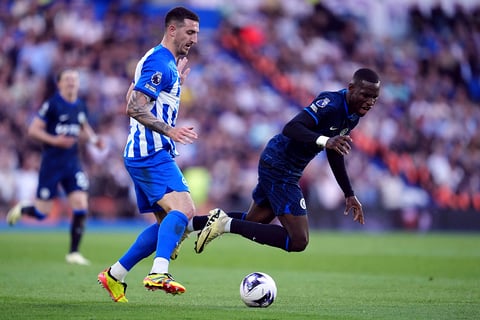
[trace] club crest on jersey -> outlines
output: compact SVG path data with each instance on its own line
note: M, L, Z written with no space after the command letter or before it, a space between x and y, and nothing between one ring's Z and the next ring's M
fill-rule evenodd
M156 72L152 75L151 80L152 84L154 84L156 86L160 84L162 76L162 73L157 71L158 72Z
M312 106L310 106L314 112L317 112L318 110L318 108L324 108L330 101L330 99L328 98L325 98L317 100L315 102L310 105Z
M349 128L346 128L342 129L339 135L342 136L344 136L348 134L349 130Z
M87 121L87 117L85 113L86 112L80 112L78 115L78 122L82 124L86 122Z

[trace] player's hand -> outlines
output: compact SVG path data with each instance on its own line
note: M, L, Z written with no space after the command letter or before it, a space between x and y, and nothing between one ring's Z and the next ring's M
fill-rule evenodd
M178 63L177 67L180 79L180 85L182 85L185 81L187 77L190 72L190 68L186 68L186 63L187 65L188 59L185 57L178 59Z
M64 148L66 149L72 147L77 141L77 137L62 135L56 135L54 139L54 145L55 147Z
M346 208L344 214L344 215L348 215L352 210L353 212L353 220L358 222L363 225L364 223L364 215L361 203L359 201L356 197L357 196L346 197Z
M171 138L176 142L178 142L184 144L184 145L194 143L192 142L198 138L197 132L193 131L194 127L173 127L168 133L169 137Z
M344 156L348 154L351 149L350 143L353 141L349 135L342 136L338 135L328 139L325 147L329 149L335 150L335 151Z

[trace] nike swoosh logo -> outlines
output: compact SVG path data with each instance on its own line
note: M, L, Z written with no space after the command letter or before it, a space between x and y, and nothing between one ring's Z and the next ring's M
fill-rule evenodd
M331 126L330 129L332 131L338 130L338 128L333 126Z

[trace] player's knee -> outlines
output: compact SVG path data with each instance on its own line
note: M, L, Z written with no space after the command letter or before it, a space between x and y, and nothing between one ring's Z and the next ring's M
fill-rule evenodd
M183 192L179 193L173 193L169 196L167 194L164 198L157 202L160 207L166 212L168 213L172 211L178 211L185 215L189 221L196 213L195 206L191 198L189 193Z
M296 238L292 239L291 243L289 247L289 251L292 252L300 252L305 250L309 242L308 237L298 237L300 238Z
M80 191L75 191L68 195L68 197L70 206L73 208L86 209L87 209L88 205L88 196L86 192Z
M195 207L191 206L183 206L183 207L176 209L169 210L169 212L173 211L177 211L180 212L186 216L189 221L195 214Z
M193 207L183 212L188 219L188 220L192 219L195 214L195 208Z

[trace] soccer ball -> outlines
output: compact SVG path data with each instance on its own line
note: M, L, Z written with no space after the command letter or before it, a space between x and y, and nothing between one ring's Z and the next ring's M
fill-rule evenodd
M245 276L241 282L240 287L240 296L242 300L247 306L252 307L267 307L271 305L275 300L277 293L277 288L275 283L273 279L268 275L264 273L260 272L255 272Z

